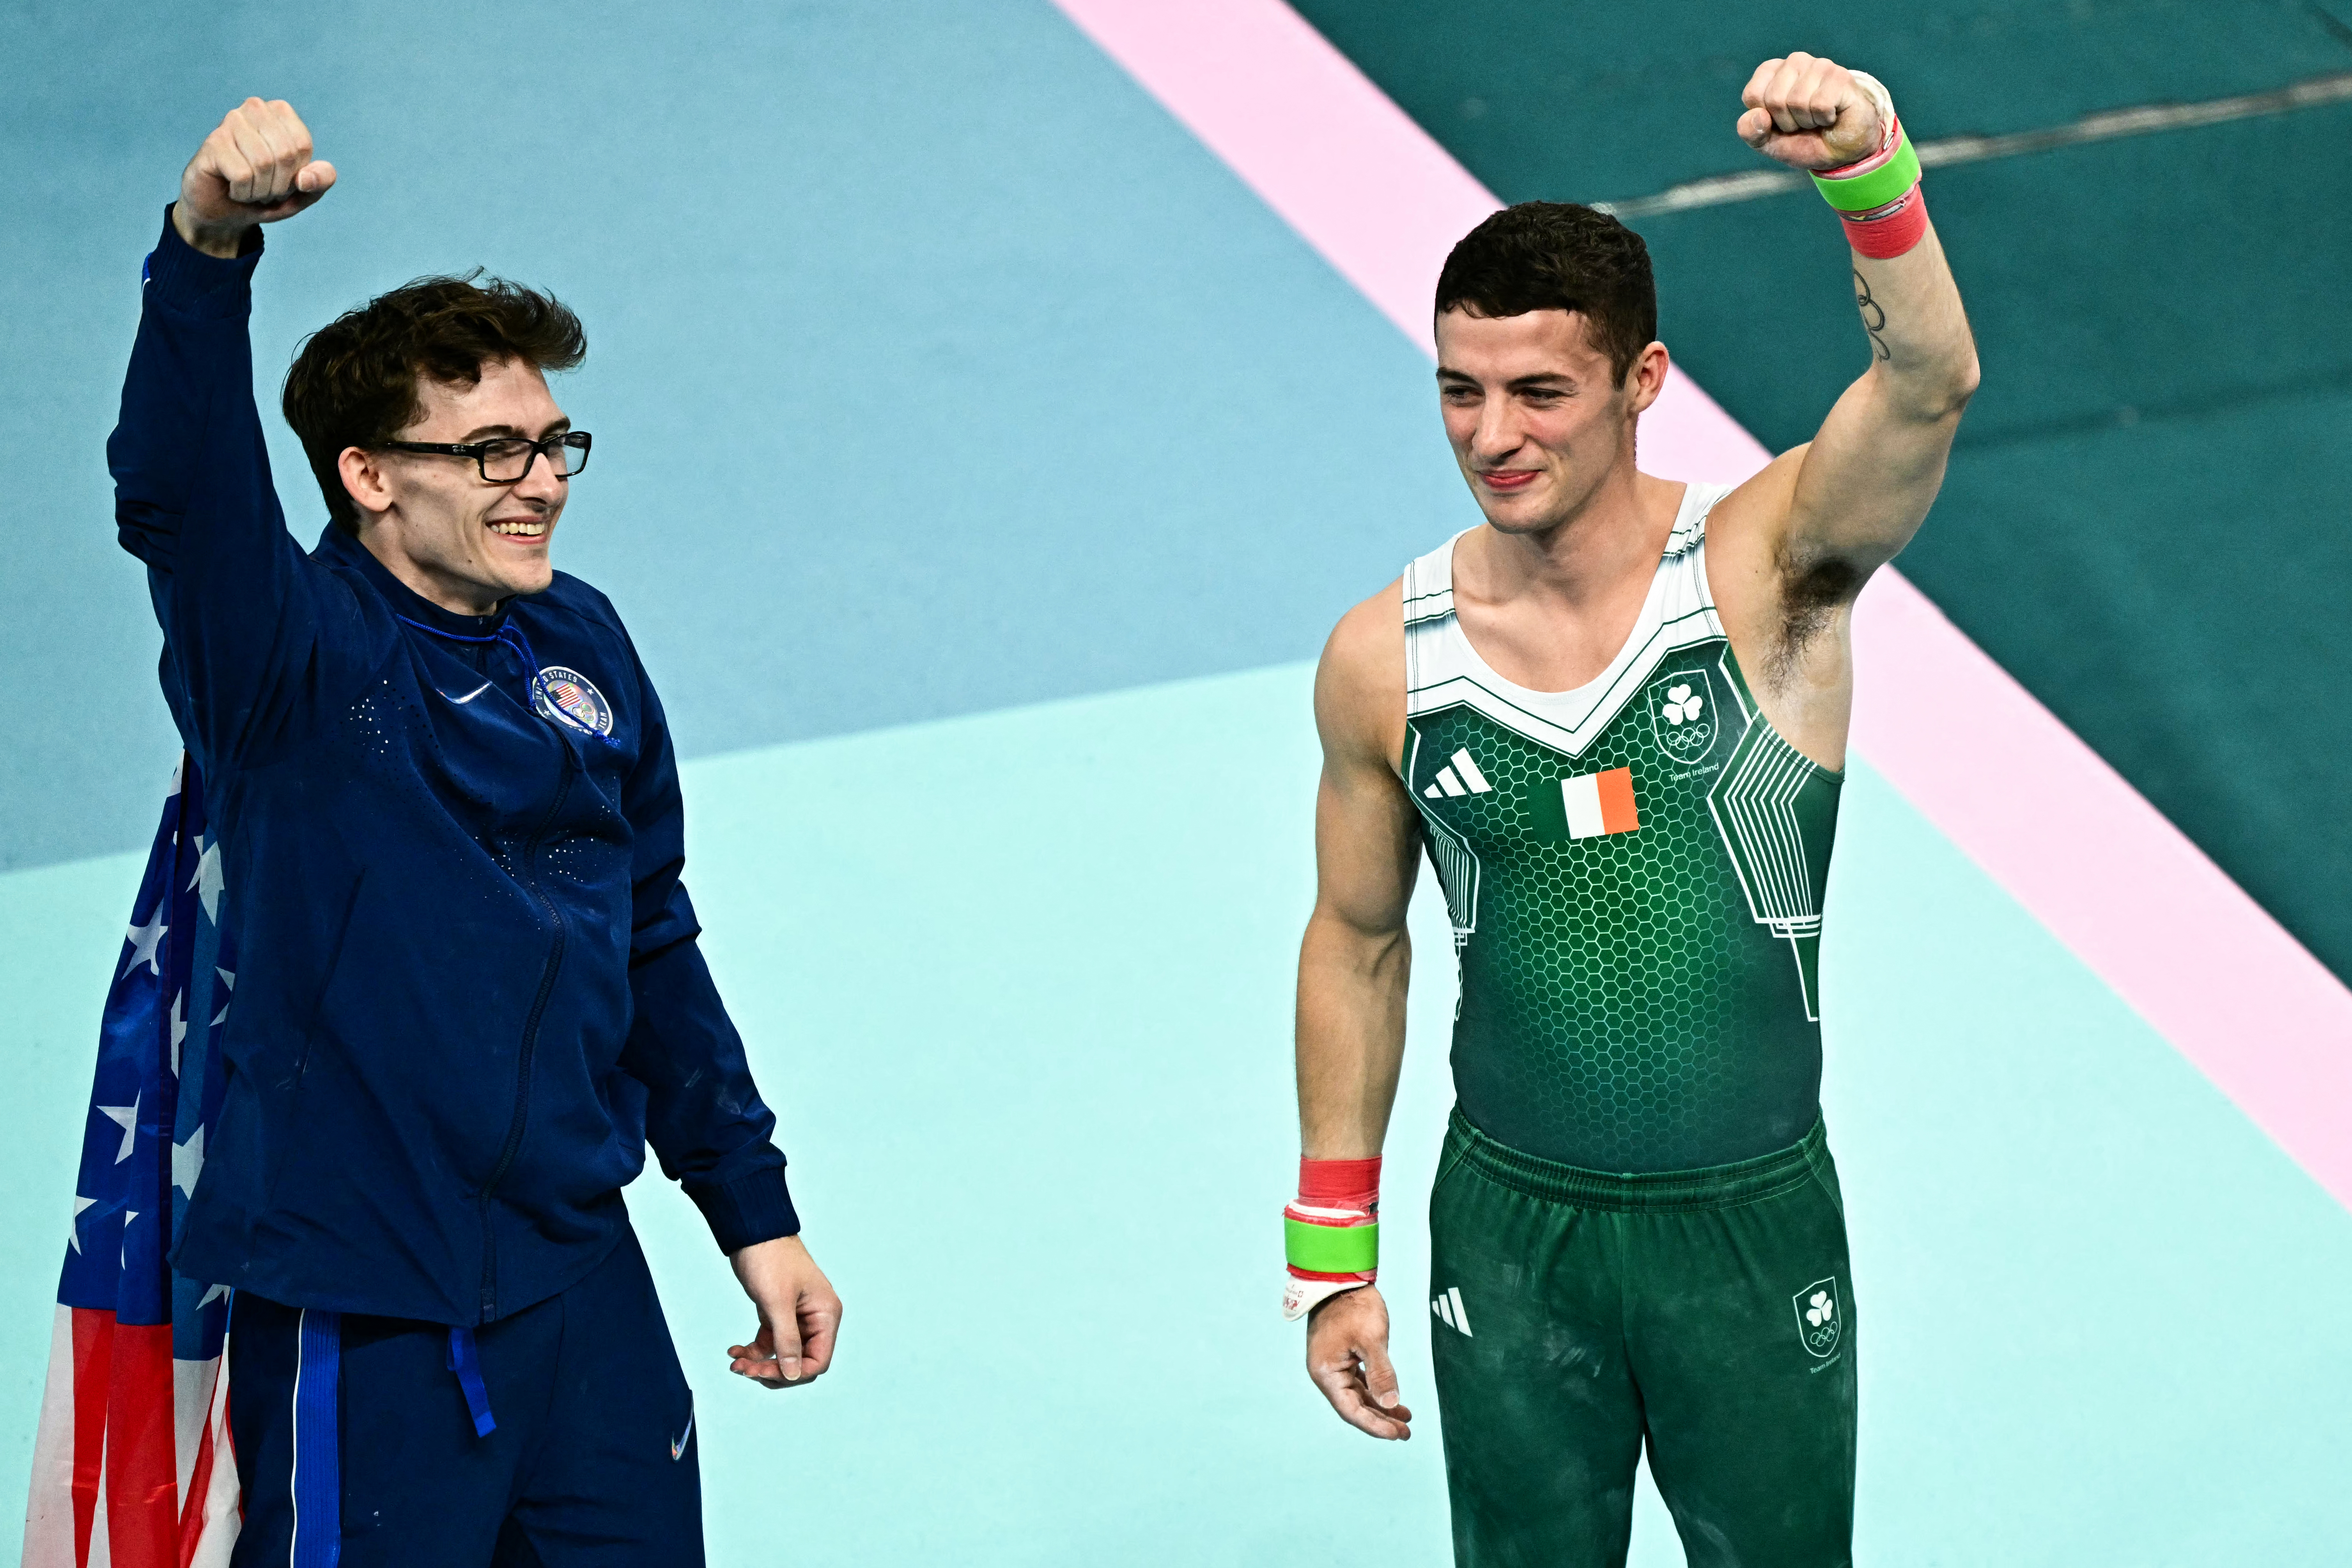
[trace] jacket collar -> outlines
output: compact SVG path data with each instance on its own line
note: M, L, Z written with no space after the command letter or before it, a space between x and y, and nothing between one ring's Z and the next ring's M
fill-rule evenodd
M494 636L504 623L514 598L500 601L495 612L487 617L455 614L434 604L405 585L352 534L330 521L313 554L356 572L374 586L397 615L432 629L461 637Z

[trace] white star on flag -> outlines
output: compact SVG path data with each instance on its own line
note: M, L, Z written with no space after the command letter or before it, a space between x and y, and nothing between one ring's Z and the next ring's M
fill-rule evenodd
M159 948L161 941L169 928L164 920L165 900L160 900L150 923L128 929L126 940L133 944L133 952L120 973L126 974L143 962L160 977Z
M74 1200L73 1211L69 1225L69 1247L78 1254L82 1250L79 1230L79 1220L83 1212L97 1204L98 1200L92 1199L77 1194Z
M128 1233L131 1223L138 1217L139 1211L132 1210L125 1212L125 1221L124 1237L121 1258L121 1268L128 1270Z
M172 1157L173 1186L191 1196L204 1165L204 1130L200 1125L187 1142L174 1145Z
M236 978L234 973L216 967L215 972L226 990L233 993ZM229 1004L225 1001L220 1009L211 1021L211 1025L217 1026L226 1018L229 1009Z
M114 1163L119 1163L127 1160L132 1152L135 1138L137 1109L140 1097L136 1097L130 1106L97 1106L93 1109L123 1128L123 1136L121 1147Z
M218 840L215 839L209 844L203 844L198 866L188 888L197 889L207 919L217 921L217 902L224 887Z
M187 1029L184 1016L184 990L174 994L170 1014L171 1034L171 1070L175 1078L180 1075L181 1049Z
M229 1289L223 1285L212 1284L196 1305L199 1310L213 1300L228 1297L230 1293Z

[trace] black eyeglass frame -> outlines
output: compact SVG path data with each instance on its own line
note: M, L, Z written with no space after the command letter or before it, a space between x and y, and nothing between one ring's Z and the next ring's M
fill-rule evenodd
M463 457L474 460L483 482L508 487L524 482L540 456L547 455L551 462L554 448L564 447L576 454L576 462L568 457L566 471L559 477L567 480L584 470L593 438L587 431L571 430L553 435L537 442L521 442L530 449L520 473L511 479L495 479L487 472L487 453L493 447L521 441L521 437L498 437L480 442L461 444L395 441L380 443L382 449L431 455Z

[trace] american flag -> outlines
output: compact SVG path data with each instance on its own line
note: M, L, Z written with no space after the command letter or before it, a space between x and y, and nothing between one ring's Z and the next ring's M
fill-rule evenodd
M192 1568L227 1563L239 1522L238 1488L226 1417L226 1336L228 1291L176 1275L165 1260L199 1175L223 1094L218 1040L234 986L236 962L222 920L220 847L206 835L202 784L193 760L184 756L163 814L106 1005L55 1319L53 1343L35 1454L22 1563L28 1568Z

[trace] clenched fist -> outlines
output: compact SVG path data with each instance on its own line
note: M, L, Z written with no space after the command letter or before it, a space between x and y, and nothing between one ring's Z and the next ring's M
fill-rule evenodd
M1737 123L1738 133L1750 146L1790 167L1820 171L1847 164L1878 151L1892 116L1892 104L1875 79L1826 59L1800 52L1760 63L1743 91L1742 101L1748 106Z
M318 201L336 181L332 164L313 159L312 135L289 103L250 98L228 114L203 143L184 172L179 200L173 210L173 223L182 238L196 250L223 258L236 256L247 229L290 216Z

